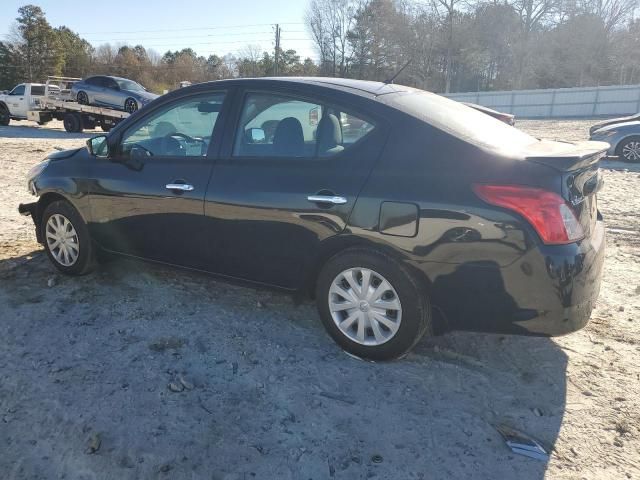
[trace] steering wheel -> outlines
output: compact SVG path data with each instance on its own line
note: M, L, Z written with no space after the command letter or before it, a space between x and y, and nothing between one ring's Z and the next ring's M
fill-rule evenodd
M201 151L202 154L206 154L206 150L208 146L205 140L200 138L192 137L186 134L179 132L172 132L163 137L164 144L163 147L164 151L169 151L175 148L179 154L186 154L184 145L175 138L176 137L184 139L185 142L190 143L201 143L202 146ZM171 146L169 146L169 142L171 140L175 143Z

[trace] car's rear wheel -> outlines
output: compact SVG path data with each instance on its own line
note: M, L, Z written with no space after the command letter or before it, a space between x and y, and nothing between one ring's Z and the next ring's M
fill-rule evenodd
M83 91L79 91L77 95L77 100L79 104L88 105L89 103L89 101L87 93Z
M94 249L86 224L73 206L66 201L61 200L50 203L43 213L40 226L46 252L50 260L57 269L66 274L73 275L82 275L91 271L95 264Z
M349 249L331 258L323 267L317 281L316 300L322 321L329 334L346 351L359 357L377 360L386 360L403 356L418 342L425 332L431 331L431 312L427 295L410 272L385 254L372 250Z
M125 102L124 107L125 111L129 113L133 113L139 109L138 104L136 100L132 98L127 98Z
M634 136L627 138L620 142L616 150L616 153L620 159L630 162L636 163L640 162L640 136Z
M10 113L6 106L2 105L1 107L0 105L0 126L5 126L9 125L10 121Z

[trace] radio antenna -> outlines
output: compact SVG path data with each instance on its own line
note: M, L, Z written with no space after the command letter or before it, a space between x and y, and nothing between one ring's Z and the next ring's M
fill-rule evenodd
M392 84L397 77L407 68L412 61L414 59L410 58L393 76L383 82L385 84Z

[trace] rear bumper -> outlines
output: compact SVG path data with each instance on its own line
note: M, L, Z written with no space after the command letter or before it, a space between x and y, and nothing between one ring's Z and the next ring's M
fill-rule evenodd
M599 294L605 250L604 222L598 221L590 238L574 244L557 246L541 246L530 250L513 264L502 268L494 262L476 262L456 266L447 274L438 276L433 283L432 301L445 313L449 329L549 336L563 335L577 330L587 325Z

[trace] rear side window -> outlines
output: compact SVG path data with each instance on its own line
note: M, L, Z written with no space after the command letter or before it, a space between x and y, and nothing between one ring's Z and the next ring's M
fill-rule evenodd
M415 89L411 89L405 92L380 96L379 98L385 103L405 112L439 129L471 143L487 146L502 150L516 150L536 142L537 139L486 114L478 111L463 104L435 94Z
M84 80L84 83L95 86L101 86L102 84L100 80L100 77L91 77Z
M341 152L364 136L374 128L373 124L353 114L342 111L339 107L324 105L323 103L279 94L259 93L251 93L246 96L235 139L233 155L241 157L292 157L309 158L331 156Z

